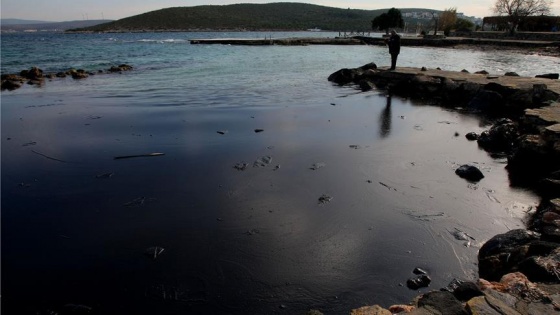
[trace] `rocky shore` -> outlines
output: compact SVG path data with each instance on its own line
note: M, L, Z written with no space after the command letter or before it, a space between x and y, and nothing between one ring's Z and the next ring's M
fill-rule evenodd
M29 69L23 70L18 74L2 74L1 79L1 89L2 91L6 90L11 91L19 88L26 83L30 85L43 85L46 79L50 79L72 77L73 79L80 80L96 74L115 73L120 73L124 71L129 71L133 69L132 65L122 64L118 66L113 66L105 70L100 70L96 72L88 71L81 69L72 69L55 73L45 73L42 69L35 67Z
M526 228L514 230L493 237L480 248L478 255L479 278L476 282L455 280L448 287L426 293L405 305L395 305L386 309L377 305L351 310L351 314L467 314L560 314L560 82L557 73L542 74L534 78L521 77L514 73L508 73L502 76L492 75L483 70L476 73L443 71L439 69L413 68L398 68L393 72L371 63L355 69L342 69L329 76L329 81L339 85L354 85L364 92L373 89L382 90L389 94L416 99L427 103L469 111L475 111L494 118L495 124L488 130L480 134L470 133L465 141L478 141L479 146L491 154L508 157L507 167L512 184L532 189L542 197L540 205L531 216ZM321 314L311 310L308 314Z

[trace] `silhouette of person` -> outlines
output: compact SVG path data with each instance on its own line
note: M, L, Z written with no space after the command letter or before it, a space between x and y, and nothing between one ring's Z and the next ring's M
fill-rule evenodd
M397 58L400 52L401 42L400 37L393 28L390 33L391 33L390 37L386 40L386 42L389 48L389 52L391 56L391 68L388 70L395 70L396 66Z

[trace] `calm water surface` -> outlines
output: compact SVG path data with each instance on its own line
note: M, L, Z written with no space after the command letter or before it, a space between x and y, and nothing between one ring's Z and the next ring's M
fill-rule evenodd
M533 193L510 186L504 160L495 160L463 137L468 132L485 130L491 121L478 116L388 97L381 91L361 93L350 87L332 86L326 78L341 67L356 67L371 62L387 66L389 59L385 47L353 46L258 47L189 45L188 38L239 37L337 36L325 33L147 33L78 35L50 34L2 34L2 74L37 66L49 73L75 67L94 71L125 63L135 66L131 73L94 75L84 80L54 79L40 87L28 86L1 95L2 203L2 309L5 314L44 314L74 305L90 306L95 314L295 314L314 308L328 314L340 314L362 305L405 303L418 293L403 286L416 266L428 271L433 280L430 290L447 285L453 278L472 279L476 277L476 253L481 244L495 234L523 226L524 214L539 202ZM484 69L497 75L511 70L528 77L558 68L559 58L462 50L404 47L398 65L475 71ZM476 163L486 176L479 184L468 183L453 173L463 163ZM469 247L452 236L456 228L476 238ZM155 153L162 156L119 159L113 157ZM271 157L270 163L258 168L252 164L262 157ZM155 258L145 253L154 246L165 249ZM323 194L333 198L327 203L318 202ZM233 167L247 163L245 171Z

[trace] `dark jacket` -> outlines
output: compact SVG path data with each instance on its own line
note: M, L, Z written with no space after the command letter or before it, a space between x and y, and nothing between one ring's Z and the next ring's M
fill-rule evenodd
M399 54L400 52L400 47L401 45L400 40L400 36L397 34L393 35L391 35L387 41L387 42L389 49L389 53L392 54Z

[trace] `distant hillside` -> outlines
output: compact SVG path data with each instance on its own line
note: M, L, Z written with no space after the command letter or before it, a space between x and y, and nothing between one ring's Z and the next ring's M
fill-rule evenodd
M70 29L88 27L100 24L111 22L113 20L83 20L60 22L46 22L32 23L33 21L18 20L23 23L9 24L9 20L15 20L13 19L9 19L6 22L3 18L1 28L2 31L23 31L27 30L50 31L64 31Z
M103 24L70 31L92 31L96 32L125 31L207 30L245 30L249 31L260 30L304 30L314 28L333 31L371 31L371 22L374 17L388 11L388 9L370 10L343 9L300 3L270 3L268 4L237 4L220 6L214 5L207 5L191 7L182 7L168 8L150 12ZM433 11L426 9L400 9L403 13L416 10Z
M34 24L47 23L51 23L47 21L32 20L16 19L8 18L10 19L0 19L0 25L6 26L9 25L28 24Z

